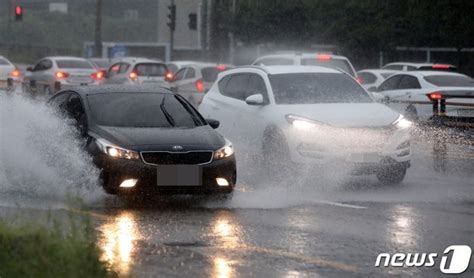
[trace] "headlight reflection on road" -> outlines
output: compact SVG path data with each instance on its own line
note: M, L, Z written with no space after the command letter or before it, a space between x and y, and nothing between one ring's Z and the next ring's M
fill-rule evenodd
M234 270L232 266L230 261L222 257L215 257L213 260L213 265L212 278L229 278L234 276Z
M136 226L135 215L129 212L124 212L115 217L115 218L112 222L108 222L99 228L103 232L99 245L99 246L102 251L102 259L110 265L112 269L123 275L129 274L131 266L133 263L133 254L136 247L135 245L140 236L139 232Z
M415 226L416 213L412 207L404 205L396 205L392 211L392 223L388 229L388 234L389 238L396 247L411 248L415 247L418 241L418 237L416 233Z

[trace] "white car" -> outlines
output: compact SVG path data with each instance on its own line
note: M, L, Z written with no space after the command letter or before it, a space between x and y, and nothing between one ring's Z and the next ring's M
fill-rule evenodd
M8 85L8 79L10 79L14 82L21 82L21 80L22 74L20 70L16 68L17 67L6 58L2 56L0 56L0 88L6 88Z
M375 102L369 94L348 74L335 69L313 66L271 66L265 67L247 66L233 69L220 73L218 78L204 98L199 110L203 115L221 121L219 131L233 142L237 152L255 154L262 158L267 169L276 174L280 173L278 165L285 162L321 165L333 162L341 162L353 166L354 174L376 174L381 181L389 183L398 183L402 181L410 164L410 122L394 111L386 106Z
M343 56L330 54L326 53L278 53L276 54L268 55L257 58L252 64L253 65L265 66L280 65L293 65L316 66L321 66L340 69L350 74L351 76L356 77L354 68L348 58Z
M366 89L370 91L374 90L387 78L395 73L399 72L397 71L392 70L376 69L365 69L367 70L362 70L357 72L357 75L359 83Z
M102 83L107 84L137 85L144 84L153 84L165 87L169 87L168 81L172 79L172 73L168 71L167 65L158 60L135 57L126 57L115 63L110 66Z
M433 107L431 99L432 96L438 96L446 93L451 94L455 92L462 94L474 94L474 80L470 77L462 74L456 73L433 71L413 71L394 74L384 81L376 90L378 93L382 94L389 106L403 114L410 120L423 121L429 120L433 115ZM454 117L474 117L474 100L466 98L450 98L446 107L446 115Z
M383 66L382 69L390 70L407 71L414 71L418 70L429 71L429 70L434 71L449 71L453 72L457 71L457 67L453 65L449 64L433 63L421 63L401 62L393 62L395 63L390 63Z

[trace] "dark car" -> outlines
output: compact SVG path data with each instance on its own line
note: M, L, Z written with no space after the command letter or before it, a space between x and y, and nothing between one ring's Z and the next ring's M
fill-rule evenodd
M48 102L72 124L76 126L80 133L85 139L85 148L92 155L94 163L100 169L105 191L111 194L138 192L158 192L175 194L210 193L231 193L236 183L236 163L232 144L213 129L220 125L216 120L206 120L182 97L164 88L137 86L112 85L96 87L83 87L59 92Z

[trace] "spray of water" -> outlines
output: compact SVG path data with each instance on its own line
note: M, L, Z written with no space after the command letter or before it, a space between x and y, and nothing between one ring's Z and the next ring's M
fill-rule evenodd
M54 205L63 204L72 199L93 200L103 194L98 184L98 171L93 165L91 159L81 148L82 143L75 130L59 118L42 102L36 102L17 95L6 95L4 91L0 93L0 204L25 206L33 204L45 204Z

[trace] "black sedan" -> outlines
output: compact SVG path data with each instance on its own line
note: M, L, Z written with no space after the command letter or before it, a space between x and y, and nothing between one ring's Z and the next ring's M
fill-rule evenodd
M86 150L92 155L94 162L100 170L105 191L110 194L148 192L156 192L176 194L211 193L232 193L236 182L236 163L232 144L214 130L220 123L215 120L205 120L194 107L181 97L164 88L133 86L98 86L94 87L81 87L71 90L62 91L54 95L49 102L58 112L77 128L84 138Z

